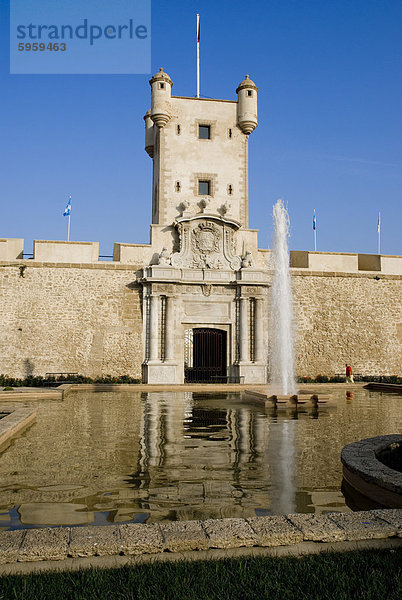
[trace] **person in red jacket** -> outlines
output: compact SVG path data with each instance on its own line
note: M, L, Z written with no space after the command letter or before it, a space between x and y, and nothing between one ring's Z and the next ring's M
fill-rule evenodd
M353 375L351 366L346 363L345 365L346 369L346 383L354 383Z

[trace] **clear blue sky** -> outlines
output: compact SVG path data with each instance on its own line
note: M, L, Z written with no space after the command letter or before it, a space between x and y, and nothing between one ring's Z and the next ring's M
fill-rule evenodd
M398 0L256 0L249 2L152 0L152 73L162 65L174 81L174 95L195 95L195 14L201 13L201 94L210 97L236 99L235 88L248 72L259 88L259 125L249 140L250 227L260 229L259 246L265 248L271 245L271 215L273 203L281 196L288 204L292 228L291 249L313 249L312 214L315 207L317 214L319 251L377 252L377 210L382 216L382 254L402 254L401 232L402 212L402 138L401 115L402 3ZM0 0L0 237L22 237L26 239L25 252L31 252L33 239L65 239L67 220L62 215L69 193L73 198L71 239L101 242L101 254L112 254L113 242L148 243L151 214L151 161L144 151L144 123L142 118L150 104L149 75L9 75L9 0Z

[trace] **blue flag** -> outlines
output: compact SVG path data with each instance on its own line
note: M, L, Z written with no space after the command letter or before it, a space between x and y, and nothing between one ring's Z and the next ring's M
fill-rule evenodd
M63 213L63 216L69 216L71 213L71 196L70 196L67 204L65 209Z
M313 220L313 230L316 230L316 216L314 211Z

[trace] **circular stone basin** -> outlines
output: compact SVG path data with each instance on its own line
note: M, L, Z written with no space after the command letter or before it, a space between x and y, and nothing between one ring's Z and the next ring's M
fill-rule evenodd
M392 444L383 450L380 451L377 456L380 461L388 467L397 471L402 472L402 442L398 442Z
M343 464L343 478L356 491L379 505L390 508L402 508L402 435L389 435L365 439L348 445L343 448L341 455L341 460Z

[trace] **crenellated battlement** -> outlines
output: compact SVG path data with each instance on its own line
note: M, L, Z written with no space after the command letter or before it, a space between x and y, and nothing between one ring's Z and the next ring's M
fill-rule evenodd
M157 263L158 256L155 252L155 246L163 246L163 232L159 231L160 227L153 225L151 231L152 243L148 244L114 243L113 260L99 260L99 242L91 242L34 240L32 258L28 258L24 251L24 240L19 238L0 238L0 262L13 261L82 264L101 262L103 264L110 262L129 265L144 266ZM357 253L290 251L290 265L292 269L306 273L314 272L337 273L342 274L376 272L386 275L402 275L402 256ZM260 269L265 267L269 270L271 250L252 248L256 264ZM160 236L159 244L155 243Z

